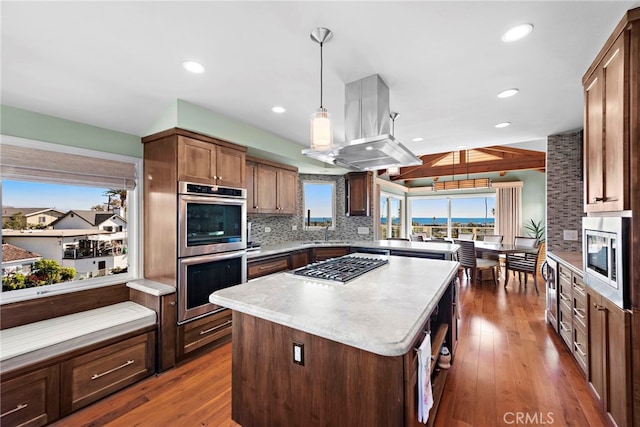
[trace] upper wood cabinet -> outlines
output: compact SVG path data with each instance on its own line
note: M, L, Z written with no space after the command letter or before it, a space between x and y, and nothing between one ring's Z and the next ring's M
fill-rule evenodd
M252 158L248 158L246 167L247 173L247 213L278 214L295 214L297 210L297 185L298 177L296 168L250 157Z
M345 175L345 212L347 216L370 216L371 187L372 175L368 172L353 172Z
M640 114L635 107L640 104L640 63L632 58L640 56L640 31L638 27L640 14L637 10L628 13L611 36L583 78L585 104L584 121L584 172L585 212L620 211L630 209L630 141L638 138Z
M178 136L178 180L240 188L245 188L245 152L184 136Z

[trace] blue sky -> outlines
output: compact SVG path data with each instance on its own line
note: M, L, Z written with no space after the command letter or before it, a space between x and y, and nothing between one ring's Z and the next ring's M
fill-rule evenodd
M328 183L304 183L305 207L304 217L306 218L307 214L306 208L311 210L311 217L332 217L332 186Z
M8 181L2 180L2 206L21 207L46 207L64 211L75 209L82 210L88 210L93 206L100 204L107 204L108 198L102 194L108 189L80 186L74 186L28 182Z

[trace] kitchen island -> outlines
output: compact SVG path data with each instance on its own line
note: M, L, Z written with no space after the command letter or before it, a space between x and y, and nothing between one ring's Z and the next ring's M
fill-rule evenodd
M432 354L437 355L443 342L454 352L457 341L457 323L454 314L456 262L391 256L388 264L344 284L279 273L253 280L247 283L218 291L211 295L210 302L233 309L232 418L242 425L359 425L376 426L417 425L417 355L415 350L425 338L425 331L431 332ZM438 378L434 376L434 396L442 392L446 371ZM435 363L431 365L435 376Z

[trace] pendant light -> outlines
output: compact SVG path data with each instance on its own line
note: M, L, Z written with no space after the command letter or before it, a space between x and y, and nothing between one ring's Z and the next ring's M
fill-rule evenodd
M320 45L320 106L317 111L311 115L311 149L317 151L323 151L330 150L333 146L333 139L332 128L329 114L322 104L323 84L323 59L322 52L323 44L331 39L333 35L331 31L326 28L320 27L313 30L310 35L311 39Z
M391 166L387 168L387 172L389 176L398 176L400 173L400 167L398 166ZM399 115L399 113L393 112L389 114L392 121L391 134L393 136L394 136L395 126L395 120Z

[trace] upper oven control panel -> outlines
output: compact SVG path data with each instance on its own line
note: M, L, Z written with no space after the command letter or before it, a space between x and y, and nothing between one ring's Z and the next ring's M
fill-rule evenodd
M246 189L219 186L217 185L209 185L186 182L179 182L179 193L184 194L205 195L220 196L238 198L246 198Z

